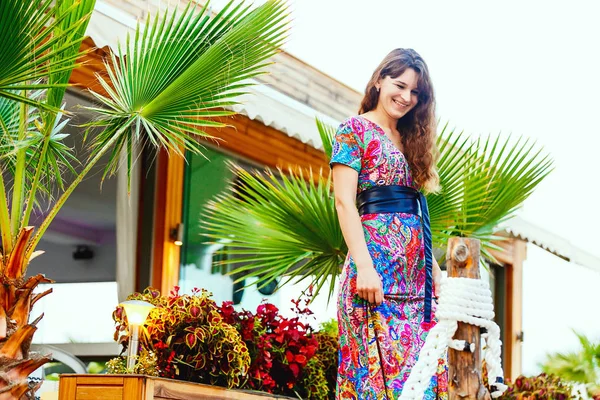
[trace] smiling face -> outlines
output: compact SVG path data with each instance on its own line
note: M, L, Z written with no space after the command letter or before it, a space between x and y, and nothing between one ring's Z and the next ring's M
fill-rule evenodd
M379 90L379 98L377 108L386 113L391 118L396 119L400 119L416 106L418 102L418 84L419 76L415 70L411 68L407 68L404 72L397 77L393 78L388 75L378 81L376 86Z

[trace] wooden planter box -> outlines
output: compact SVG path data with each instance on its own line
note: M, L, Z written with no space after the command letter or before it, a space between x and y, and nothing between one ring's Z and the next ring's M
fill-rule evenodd
M234 399L257 400L291 399L288 397L280 396L253 391L231 390L219 387L142 375L104 375L82 374L61 374L59 385L59 400L176 400L230 400Z

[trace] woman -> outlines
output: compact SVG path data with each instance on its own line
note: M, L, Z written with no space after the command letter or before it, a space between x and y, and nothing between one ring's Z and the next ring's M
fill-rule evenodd
M432 298L441 278L441 271L432 255L426 200L420 190L432 192L438 190L439 180L434 164L437 153L435 145L434 96L427 65L413 49L396 49L386 56L368 83L358 116L349 118L340 125L335 136L331 161L337 213L349 253L343 268L338 306L340 344L337 399L380 399L393 400L398 398L425 341L428 331L434 326ZM438 370L425 394L425 399L447 399L447 369L445 360L440 360Z

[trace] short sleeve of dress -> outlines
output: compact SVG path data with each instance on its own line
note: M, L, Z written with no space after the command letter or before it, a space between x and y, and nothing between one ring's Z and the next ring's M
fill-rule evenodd
M330 167L337 163L349 166L360 173L361 167L361 158L362 152L356 135L353 131L351 121L346 121L339 126L334 137L332 145L332 154L330 162Z

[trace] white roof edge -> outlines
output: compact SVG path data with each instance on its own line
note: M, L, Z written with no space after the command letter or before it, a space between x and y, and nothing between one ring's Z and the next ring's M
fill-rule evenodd
M237 99L241 103L230 108L235 112L261 122L319 150L323 149L320 137L315 121L317 117L325 123L336 127L341 122L322 113L268 86L252 80L253 85L246 90L250 93ZM136 19L114 6L102 0L98 0L90 21L86 34L92 38L98 47L108 47L116 51L118 42L124 43L126 36L134 32L137 24Z
M568 240L539 226L527 221L520 217L516 216L506 222L500 227L500 231L504 231L511 236L536 245L545 250L568 261L600 272L600 257L593 254L574 245Z

